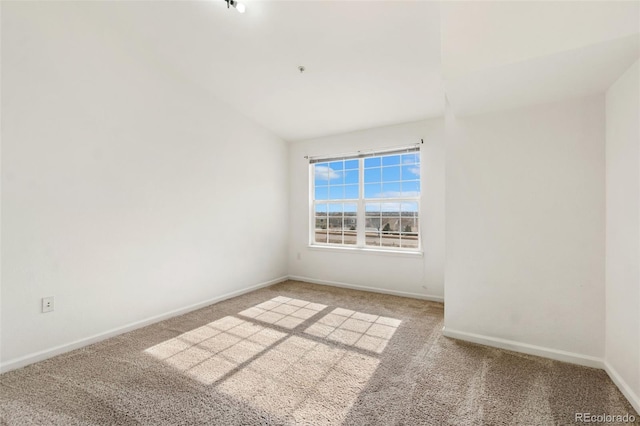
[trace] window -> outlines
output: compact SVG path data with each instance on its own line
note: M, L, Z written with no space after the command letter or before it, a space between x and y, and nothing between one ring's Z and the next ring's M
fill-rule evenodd
M420 232L419 217L420 195L420 154L418 146L390 152L365 154L327 159L310 159L312 199L311 212L311 244L317 245L406 250L415 251L420 249Z

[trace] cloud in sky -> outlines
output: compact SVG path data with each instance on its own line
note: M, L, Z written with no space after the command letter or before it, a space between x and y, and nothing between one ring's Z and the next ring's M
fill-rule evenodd
M417 212L417 204L413 203L382 203L380 210L382 212L398 212L400 209L404 212Z
M377 195L377 198L401 198L418 197L420 192L416 191L386 191Z
M418 167L410 167L408 170L412 173L417 176L420 176L420 168Z
M334 170L327 166L319 166L315 165L315 180L331 180L336 179L341 177L340 173Z
M392 212L396 213L401 211L404 212L418 212L418 202L410 202L404 201L402 202L386 202L371 204L367 204L366 210L369 214L379 212L383 213L386 212Z

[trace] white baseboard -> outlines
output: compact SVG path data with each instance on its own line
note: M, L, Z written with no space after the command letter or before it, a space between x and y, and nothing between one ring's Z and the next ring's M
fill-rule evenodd
M609 361L604 361L604 369L612 380L620 390L634 408L639 415L640 413L640 398L630 387L626 382L608 362Z
M334 281L322 280L307 277L290 275L288 279L293 280L311 283L331 286L379 293L426 300L444 303L444 298L440 296L429 295L385 289L382 289L374 287L363 286L339 282Z
M584 366L602 369L604 368L602 359L595 357L559 350L513 341L499 338L453 330L449 328L443 327L442 334L447 337L498 348L542 357Z
M640 398L610 364L603 359L560 350L552 349L509 340L453 330L449 328L443 327L442 334L447 337L484 345L542 357L584 366L602 369L606 372L617 387L638 413L640 413Z
M287 275L267 281L236 291L215 297L211 299L151 317L97 334L68 343L44 350L26 355L0 364L0 373L2 373L29 365L55 356L64 353L131 331L160 321L184 314L243 294L287 280Z

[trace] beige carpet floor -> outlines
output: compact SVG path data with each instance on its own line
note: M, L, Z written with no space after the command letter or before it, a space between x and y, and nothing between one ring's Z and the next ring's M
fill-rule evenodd
M173 318L0 376L0 406L3 425L268 425L272 424L397 425L537 425L574 424L574 413L637 414L603 371L457 341L442 336L443 305L438 303L288 281Z

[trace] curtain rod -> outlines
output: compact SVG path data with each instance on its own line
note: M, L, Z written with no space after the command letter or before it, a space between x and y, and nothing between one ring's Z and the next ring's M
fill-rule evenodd
M353 158L359 158L378 155L379 154L392 153L397 152L399 153L410 149L415 150L425 141L421 138L421 142L409 145L390 147L386 147L378 149L368 150L361 150L354 152L328 156L304 156L304 159L314 162Z

